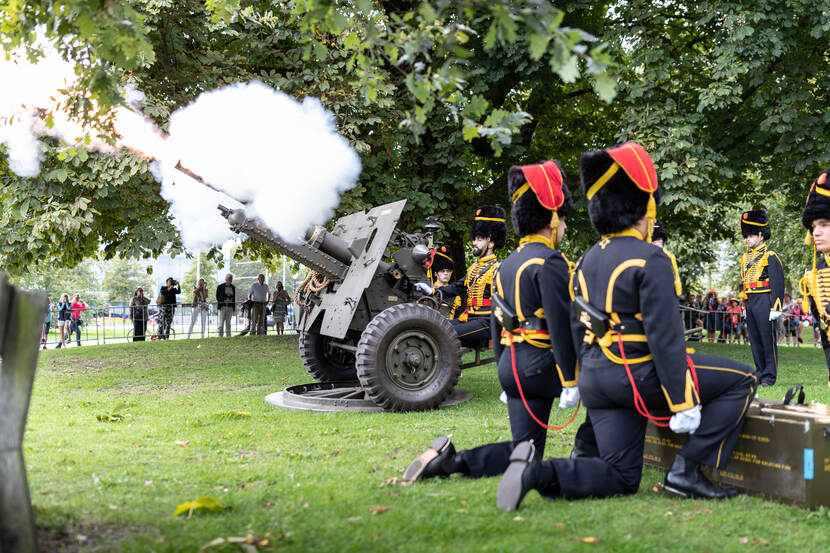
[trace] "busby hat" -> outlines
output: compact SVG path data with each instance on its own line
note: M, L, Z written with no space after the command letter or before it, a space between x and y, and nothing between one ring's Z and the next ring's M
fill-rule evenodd
M750 210L743 213L741 217L740 224L742 236L745 238L750 235L761 233L765 240L770 238L771 234L767 213L763 210Z
M830 181L830 169L824 169L817 177L814 181L808 193L807 200L802 215L802 223L808 231L812 232L812 224L815 219L830 219Z
M499 206L483 206L476 210L470 236L473 240L476 236L487 237L492 240L497 248L501 247L505 244L506 236L506 214L504 209Z
M661 198L655 167L647 151L641 145L631 142L627 142L612 148L584 153L580 160L580 167L582 187L589 201L588 210L591 223L600 234L608 234L622 231L632 226L639 220L646 216L653 220L656 216L656 207Z
M444 245L440 245L432 250L432 254L430 259L428 262L428 266L433 274L445 269L454 270L454 263L450 255L448 248Z
M662 223L659 219L655 219L652 230L652 241L661 239L665 241L669 240L668 239L668 235Z
M514 231L521 237L538 231L547 225L558 226L558 219L566 217L573 211L573 204L570 192L565 183L565 174L556 160L548 160L538 164L510 167L508 174L508 192L511 202L511 218Z

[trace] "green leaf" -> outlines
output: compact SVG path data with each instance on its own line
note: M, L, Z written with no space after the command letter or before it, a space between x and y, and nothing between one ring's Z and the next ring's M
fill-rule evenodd
M565 62L554 68L557 73L564 82L569 83L575 82L579 75L578 60L577 56L573 55L570 55Z
M465 123L465 124L462 130L463 139L468 142L479 136L479 131L477 125Z
M551 36L547 34L534 33L530 35L529 44L529 50L532 60L539 60L544 55L550 40Z
M594 89L602 100L607 103L610 104L617 95L616 82L613 78L606 73L595 75L594 80Z

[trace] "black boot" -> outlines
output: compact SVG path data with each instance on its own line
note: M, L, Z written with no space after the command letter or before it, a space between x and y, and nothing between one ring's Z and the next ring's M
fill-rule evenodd
M590 443L578 438L574 439L574 446L570 456L571 459L590 457L599 457L599 452L596 443Z
M554 473L550 478L542 478L542 464L535 454L535 447L532 440L519 443L514 449L510 457L510 463L499 484L497 492L497 504L500 509L507 511L512 511L516 510L527 493L532 489L540 489L544 483L546 487L558 484ZM543 480L553 480L550 482L543 482Z
M450 464L456 452L449 436L440 436L433 441L429 448L410 463L402 478L401 483L406 485L418 480L430 478L438 476L442 477L446 477L456 471L448 470L446 465Z
M726 499L738 495L738 491L734 488L717 486L712 483L701 473L699 464L685 458L681 455L677 454L671 467L666 475L664 482L664 488L666 492L677 497L709 499Z

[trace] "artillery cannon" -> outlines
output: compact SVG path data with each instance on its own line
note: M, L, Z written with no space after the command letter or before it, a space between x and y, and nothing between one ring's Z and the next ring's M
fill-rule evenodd
M313 270L294 295L300 309L298 318L300 356L308 373L319 382L357 381L371 400L385 410L403 411L435 408L447 398L455 387L462 367L460 343L438 300L417 293L413 283L428 281L424 263L429 257L434 233L441 227L432 219L428 219L424 234L407 234L396 228L406 202L402 200L338 218L330 232L319 226L308 228L303 242L296 244L286 241L240 209L218 208L234 232L244 233ZM481 364L477 351L476 364Z

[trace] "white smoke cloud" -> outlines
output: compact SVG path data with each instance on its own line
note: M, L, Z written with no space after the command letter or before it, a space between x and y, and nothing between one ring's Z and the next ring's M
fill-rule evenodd
M175 112L170 119L170 135L166 143L164 189L173 197L169 189L185 180L181 173L172 169L177 161L229 195L247 204L248 216L258 216L268 227L287 240L299 241L309 224L322 224L330 218L342 192L354 186L361 171L359 156L337 132L333 117L316 98L307 98L301 103L287 95L256 81L248 84L238 84L202 94L195 102ZM197 236L211 236L220 221L227 227L227 222L217 215L218 220L207 214L216 213L215 198L208 194L195 194L189 201L188 211L198 216L181 218L182 227L190 225L202 229Z
M128 107L117 107L115 128L122 137L117 143L155 161L152 174L162 182L162 196L169 202L186 248L207 248L235 237L215 207L219 203L232 208L242 207L231 198L244 202L248 215L258 217L277 234L290 241L300 241L308 225L327 222L338 203L340 194L355 185L361 170L359 156L337 132L333 115L314 97L300 102L257 81L231 86L202 94L196 101L172 114L167 137L139 111L145 95L131 85L123 93ZM61 90L70 88L77 82L73 65L63 60L53 46L41 39L44 56L33 65L20 50L11 53L8 61L0 49L0 141L7 146L11 170L24 177L37 176L43 156L37 137L43 135L55 136L70 145L86 140L88 148L110 153L114 149L94 136L94 132L68 117L58 106L68 100ZM215 192L173 168L178 162L227 194ZM45 125L46 114L54 121L52 126Z

